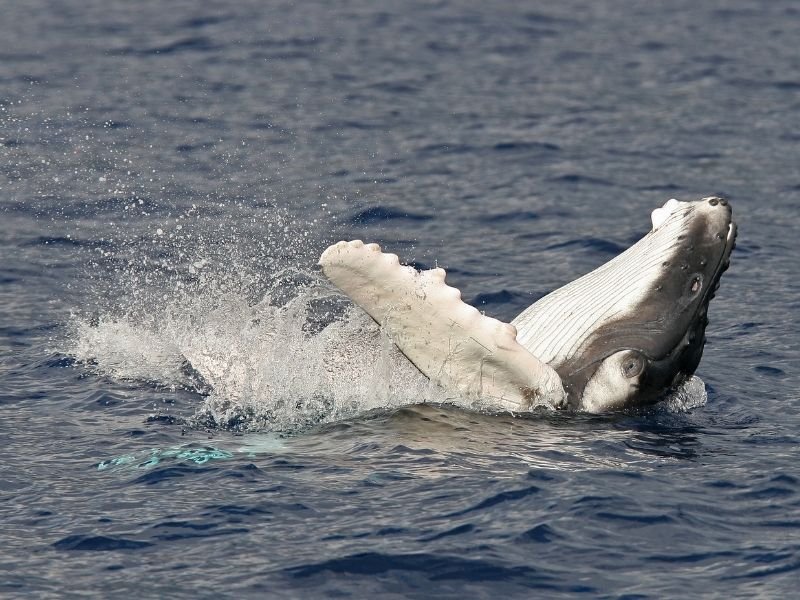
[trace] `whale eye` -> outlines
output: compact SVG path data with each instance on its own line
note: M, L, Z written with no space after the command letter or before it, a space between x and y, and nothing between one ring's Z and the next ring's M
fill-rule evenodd
M696 273L690 278L688 286L688 293L690 296L694 296L702 290L703 286L703 277L700 273Z
M623 374L626 378L633 378L639 376L644 369L645 363L644 358L639 354L631 353L623 359L621 366Z

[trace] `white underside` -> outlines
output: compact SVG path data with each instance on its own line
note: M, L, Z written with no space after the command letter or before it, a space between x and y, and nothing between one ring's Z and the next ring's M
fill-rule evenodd
M610 321L631 316L646 294L652 291L663 271L663 262L671 260L674 254L676 240L683 226L681 219L653 214L653 220L659 219L658 232L652 231L629 249L593 271L567 284L544 297L524 311L511 322L518 330L517 341L538 358L552 366L557 366L578 352L597 328Z
M565 398L559 377L552 368L531 354L516 341L516 331L513 326L483 315L476 309L462 302L459 291L445 284L445 271L440 269L419 272L411 267L401 266L396 255L382 253L377 245L355 241L335 243L322 254L320 262L326 276L380 324L403 353L431 380L462 397L487 399L500 409L513 411L526 410L539 406L559 407Z

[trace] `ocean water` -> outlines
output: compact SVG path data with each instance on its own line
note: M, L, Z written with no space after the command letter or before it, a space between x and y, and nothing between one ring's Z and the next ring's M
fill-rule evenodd
M534 598L793 597L800 581L800 292L797 241L800 213L800 10L793 1L558 2L129 2L13 0L4 4L0 30L0 596L7 597ZM341 238L375 241L417 267L443 266L464 298L491 315L508 321L540 296L607 261L649 230L649 212L671 197L688 200L714 194L730 198L739 227L738 245L710 312L709 338L695 390L673 402L644 411L597 416L542 412L524 417L487 414L469 403L451 404L403 361L374 325L325 282L315 265L321 250Z

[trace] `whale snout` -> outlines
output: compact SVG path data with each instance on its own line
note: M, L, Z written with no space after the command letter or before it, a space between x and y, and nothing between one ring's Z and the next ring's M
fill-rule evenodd
M732 208L727 199L717 196L711 196L702 199L694 205L696 210L699 214L701 226L693 232L696 237L695 241L700 243L698 250L703 247L707 248L710 259L712 263L716 262L721 266L727 267L726 263L735 244L736 226L732 219ZM720 260L714 261L715 256L721 252Z
M730 222L732 214L731 206L727 199L717 196L711 196L702 199L699 203L701 206L705 206L706 210L711 214L715 215L716 217Z
M731 206L727 199L717 196L711 196L702 199L697 203L698 207L704 209L708 214L712 215L716 218L730 222L732 214Z

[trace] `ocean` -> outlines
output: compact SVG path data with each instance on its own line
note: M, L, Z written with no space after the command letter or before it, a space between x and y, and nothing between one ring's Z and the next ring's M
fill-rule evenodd
M793 1L624 2L320 1L9 1L0 20L0 401L0 595L6 598L124 597L171 598L545 598L792 598L800 581L800 263L797 250L800 204L800 9ZM535 300L612 258L650 230L650 212L670 198L690 200L712 195L729 198L739 230L737 246L709 312L708 339L693 400L601 416L540 410L528 415L489 414L467 403L450 403L403 361L375 325L326 282L315 263L326 246L344 238L375 242L417 268L444 267L466 301L507 322Z

